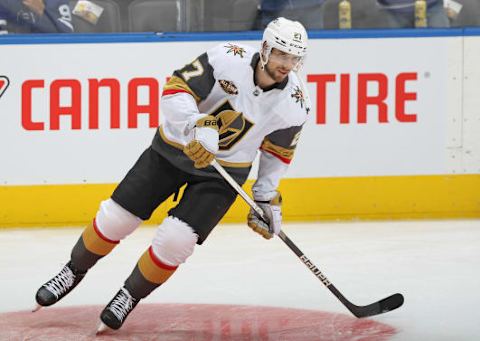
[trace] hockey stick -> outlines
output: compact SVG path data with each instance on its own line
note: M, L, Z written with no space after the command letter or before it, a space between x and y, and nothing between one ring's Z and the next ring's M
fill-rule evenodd
M361 318L381 314L393 310L402 306L404 299L403 295L398 293L385 298L381 300L365 306L358 306L350 302L306 256L303 253L286 235L282 230L278 235L278 236L297 256L310 270L340 301L352 314L358 318ZM268 221L262 209L255 202L229 174L225 170L215 159L210 163L245 201L266 223Z

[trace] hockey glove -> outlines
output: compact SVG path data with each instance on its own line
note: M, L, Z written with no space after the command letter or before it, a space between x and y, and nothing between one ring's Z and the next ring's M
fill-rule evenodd
M247 219L248 226L261 235L267 239L271 239L274 235L278 235L281 229L282 215L281 209L282 199L281 195L278 191L277 194L274 198L269 201L255 201L261 207L265 214L268 220L268 224L261 219L253 209L250 209Z
M184 147L183 151L194 163L195 168L206 168L214 158L215 155L218 151L219 135L217 122L214 116L210 115L206 115L197 121L193 129L193 139Z

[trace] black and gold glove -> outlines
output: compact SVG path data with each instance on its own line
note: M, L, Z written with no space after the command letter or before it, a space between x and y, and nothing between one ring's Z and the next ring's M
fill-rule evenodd
M218 152L218 148L219 138L217 121L213 115L206 115L196 122L193 132L193 139L184 147L183 152L193 161L196 168L206 168L214 158L216 153Z

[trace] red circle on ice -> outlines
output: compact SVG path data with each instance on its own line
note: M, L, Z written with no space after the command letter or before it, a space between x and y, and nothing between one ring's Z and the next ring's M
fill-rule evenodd
M86 306L62 308L45 308L37 312L12 312L0 314L0 340L80 340L84 341L91 340L139 341L143 340L182 341L187 340L206 341L223 340L221 341L280 340L303 341L326 340L347 341L351 340L374 341L389 340L397 332L393 327L370 319L358 319L349 315L310 310L285 308L232 305L174 304L140 304L130 315L121 329L117 331L109 331L99 336L95 335L99 315L103 306Z

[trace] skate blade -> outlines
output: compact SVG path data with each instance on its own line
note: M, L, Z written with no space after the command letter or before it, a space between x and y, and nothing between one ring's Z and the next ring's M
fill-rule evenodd
M37 303L35 307L30 311L35 312L36 312L43 308L43 306L42 306Z
M100 323L98 324L96 333L97 335L102 333L108 330L110 330L110 328L102 322L98 322Z

